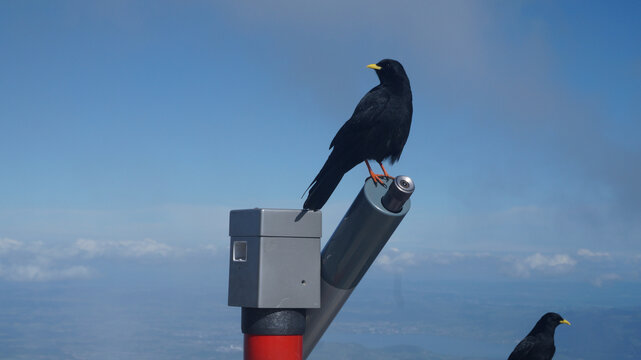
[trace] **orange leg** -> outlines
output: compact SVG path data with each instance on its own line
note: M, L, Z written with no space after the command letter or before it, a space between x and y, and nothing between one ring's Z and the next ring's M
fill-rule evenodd
M384 175L378 175L373 172L367 160L365 160L369 173L375 183L380 183L381 185L385 185L385 183L379 178Z
M377 161L384 173L384 176L387 178L394 179L394 177L390 176L384 167L382 163Z

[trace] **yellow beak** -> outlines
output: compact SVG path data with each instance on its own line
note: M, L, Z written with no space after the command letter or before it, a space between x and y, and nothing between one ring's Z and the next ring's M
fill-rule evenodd
M369 64L371 65L367 65L367 69L368 68L376 70L380 70L383 69L379 66L375 64Z
M561 320L560 323L563 324L571 325L572 324L568 321L564 319L565 320Z

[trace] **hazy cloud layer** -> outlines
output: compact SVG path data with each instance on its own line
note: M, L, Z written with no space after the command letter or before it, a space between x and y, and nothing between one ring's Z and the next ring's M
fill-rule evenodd
M88 239L78 239L75 243L72 251L77 250L79 254L90 258L98 256L115 256L132 257L155 256L167 256L171 254L175 254L177 250L170 246L158 242L152 239L145 239L141 241L99 241Z
M123 241L102 241L90 239L78 239L74 242L66 244L55 244L39 242L26 242L2 237L0 241L0 279L15 281L44 281L89 278L96 274L91 262L95 260L116 261L170 261L174 259L203 256L214 256L218 251L217 246L210 244L200 248L172 246L150 239Z
M437 279L519 279L523 281L554 278L560 280L585 282L600 287L612 281L639 281L637 259L639 255L621 253L604 256L599 254L597 262L594 257L578 256L562 253L487 252L405 251L391 247L382 251L374 265L375 269L394 274L419 274ZM576 253L587 254L597 254L589 249L579 249Z
M471 251L414 251L388 244L376 260L372 269L393 274L418 274L436 279L529 279L552 278L586 282L601 287L613 281L641 281L639 271L640 253L613 253L582 248L575 251L576 256L566 253ZM90 278L98 273L95 262L149 262L160 263L205 258L214 260L217 264L226 264L228 259L227 245L208 244L201 246L185 246L171 245L151 239L120 241L86 239L82 238L71 242L53 244L36 241L30 242L7 238L0 238L0 279L15 281L45 281Z

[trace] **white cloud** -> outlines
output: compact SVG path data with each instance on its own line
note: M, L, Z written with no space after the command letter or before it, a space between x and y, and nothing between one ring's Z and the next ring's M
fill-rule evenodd
M88 257L93 257L103 255L106 251L108 247L106 242L100 242L95 240L89 239L84 239L80 238L82 239L77 239L74 245L77 250L81 253Z
M224 346L219 346L216 348L216 352L225 353L234 353L241 352L243 351L243 347L239 345L235 344L232 344Z
M379 267L385 271L396 273L404 271L406 267L415 265L417 261L416 256L413 252L405 252L401 251L397 248L391 248L382 254L380 254L374 264Z
M22 242L13 239L7 238L0 238L0 254L7 253L13 250L16 250L21 248L23 244Z
M148 238L141 240L111 241L104 241L80 238L70 245L51 244L46 244L40 241L27 242L27 243L3 237L0 241L0 255L7 257L8 252L12 252L12 256L52 259L65 259L79 257L87 258L106 257L136 257L159 256L164 257L174 255L181 255L189 249L176 248L164 243Z
M73 255L80 254L83 256L90 258L106 256L127 257L131 257L160 256L165 257L179 252L170 246L152 239L146 239L139 241L100 241L89 239L77 239L69 253Z
M564 254L558 254L551 256L545 256L539 253L530 256L525 259L525 263L531 268L534 269L555 268L568 265L573 267L577 262L569 256Z
M592 282L595 286L599 287L603 286L605 282L615 281L616 280L620 280L621 276L615 273L607 273L599 276L595 278Z
M217 246L213 244L210 244L203 247L203 249L204 251L209 253L215 255L217 254L219 250L218 251L218 246Z
M149 256L167 256L171 254L174 249L170 246L159 242L152 239L145 239L141 241L122 241L118 243L119 249L123 255L128 256L138 257Z
M397 248L389 248L381 253L376 260L375 265L382 270L394 273L404 272L408 267L435 266L447 266L462 265L467 266L471 263L478 264L479 260L483 261L496 259L497 257L488 252L424 252L402 251Z
M610 258L610 254L607 252L594 252L588 249L582 248L577 251L577 255L582 256L588 258Z
M506 261L513 263L513 271L511 274L518 277L529 277L532 272L537 272L551 274L558 274L567 272L574 268L577 262L577 261L568 255L564 254L546 255L540 253L536 253L525 258L518 258L511 256L507 257Z
M29 264L27 265L14 265L4 268L0 268L0 278L13 281L44 281L70 279L87 278L91 277L91 272L86 266L73 266L62 268L52 268L45 266L34 264Z

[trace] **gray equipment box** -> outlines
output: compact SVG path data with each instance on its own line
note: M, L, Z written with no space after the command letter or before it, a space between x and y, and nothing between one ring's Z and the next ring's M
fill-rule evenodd
M257 209L234 210L230 211L230 260L228 302L229 306L260 308L320 308L320 257L321 213L317 211L288 210L282 209Z

